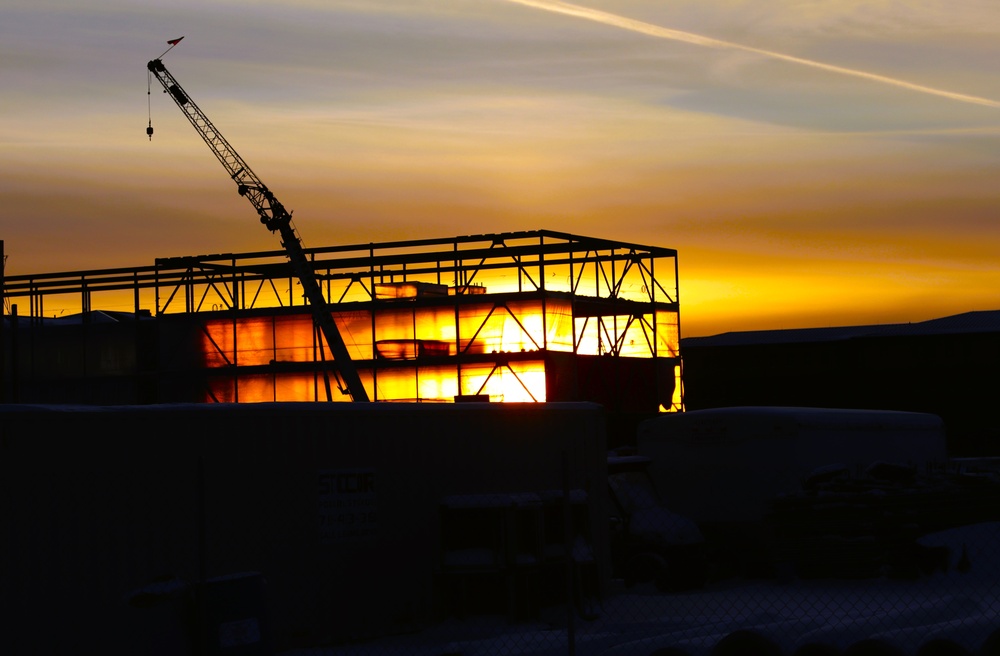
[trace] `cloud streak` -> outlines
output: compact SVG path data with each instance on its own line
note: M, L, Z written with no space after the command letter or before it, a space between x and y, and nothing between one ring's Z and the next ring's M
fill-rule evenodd
M577 5L559 0L506 0L513 3L551 12L584 19L655 37L718 49L737 50L814 68L837 74L850 76L956 101L1000 109L1000 101L926 86L899 79L786 54L707 37L693 33L672 29L610 13Z

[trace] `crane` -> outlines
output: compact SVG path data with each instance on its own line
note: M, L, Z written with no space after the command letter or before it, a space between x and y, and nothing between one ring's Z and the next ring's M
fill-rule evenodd
M336 376L339 389L357 402L369 402L369 397L348 352L344 340L337 327L312 267L306 257L302 243L291 222L291 214L258 177L184 90L159 58L147 62L147 67L151 75L157 79L205 142L236 184L238 193L249 200L256 210L262 223L273 233L277 232L292 268L302 287L304 295L312 309L314 324L321 332L337 367ZM152 136L151 122L146 134Z

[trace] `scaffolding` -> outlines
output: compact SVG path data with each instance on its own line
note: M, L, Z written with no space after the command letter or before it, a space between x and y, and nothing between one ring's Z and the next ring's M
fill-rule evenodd
M675 250L543 230L314 248L305 251L357 370L373 400L442 402L469 399L499 401L596 400L640 392L641 404L671 411L681 409L677 254ZM10 307L5 382L23 394L44 384L86 391L96 379L130 377L141 392L133 402L214 401L350 400L329 391L330 361L283 250L161 258L144 267L6 276L4 294ZM25 303L29 311L23 317L16 312Z

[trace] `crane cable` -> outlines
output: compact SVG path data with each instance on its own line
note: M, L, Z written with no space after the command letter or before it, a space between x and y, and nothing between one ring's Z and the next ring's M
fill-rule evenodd
M148 115L149 123L146 132L150 142L153 134L153 128L151 124L151 86L152 72L147 70L147 97Z
M151 124L151 92L152 70L147 70L147 94L148 116L149 120L146 132L150 142L153 134L153 128ZM167 43L170 47L161 54L158 59L160 59L176 46L180 41L184 39L184 35L176 39L168 40Z

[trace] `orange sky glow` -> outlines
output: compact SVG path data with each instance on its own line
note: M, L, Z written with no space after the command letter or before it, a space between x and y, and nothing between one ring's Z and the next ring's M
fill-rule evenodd
M0 74L4 120L0 125L0 236L5 242L8 275L153 264L155 257L279 249L178 109L155 88L148 97L145 63L167 48L166 39L186 37L163 61L244 158L293 212L306 247L544 228L672 248L679 251L682 337L755 329L903 322L1000 307L1000 183L1000 56L1000 5L990 0L923 0L917 3L795 2L788 0L581 1L573 4L543 0L370 0L134 3L100 0L83 6L61 0L13 0L0 9ZM147 140L148 105L155 134Z

